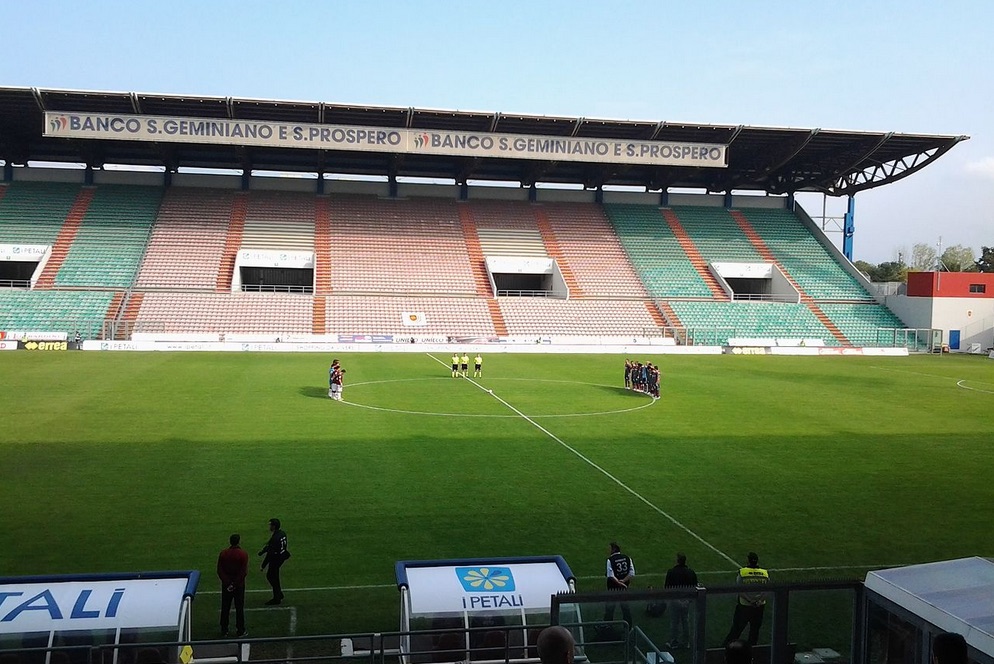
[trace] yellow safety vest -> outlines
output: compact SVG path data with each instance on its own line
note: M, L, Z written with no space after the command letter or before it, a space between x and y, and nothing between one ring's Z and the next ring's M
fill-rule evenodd
M769 574L767 570L760 568L748 567L744 567L739 570L737 582L740 584L765 584L769 582ZM766 605L766 600L765 593L743 593L739 594L739 603L742 605L755 606L757 607Z

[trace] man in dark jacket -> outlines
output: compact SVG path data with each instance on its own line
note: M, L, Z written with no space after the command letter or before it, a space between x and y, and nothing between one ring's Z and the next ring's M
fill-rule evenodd
M281 586L280 575L280 569L284 562L291 557L287 547L287 536L281 529L281 523L279 519L273 517L269 522L269 529L272 534L269 541L257 555L261 556L266 555L261 566L264 571L268 567L266 577L273 590L273 598L265 603L268 605L277 605L281 603L284 597Z
M242 637L247 634L245 626L244 607L246 578L248 570L248 555L239 545L240 541L240 535L232 534L229 539L230 546L220 552L217 563L217 574L221 582L221 603L220 626L222 636L227 636L229 628L229 616L232 603L235 607L237 636Z
M670 635L669 648L689 647L690 643L689 624L689 616L690 600L684 599L677 599L669 602L670 616ZM664 583L664 588L679 588L696 587L698 583L697 575L687 564L686 554L677 552L677 564L667 571Z

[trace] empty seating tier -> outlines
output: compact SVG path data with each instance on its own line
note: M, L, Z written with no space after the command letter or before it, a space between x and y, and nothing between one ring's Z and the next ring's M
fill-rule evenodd
M144 294L135 324L135 332L172 334L181 333L301 334L310 334L312 330L312 311L313 297L297 294L265 293L183 293L149 292Z
M552 203L543 205L562 254L582 292L588 297L647 298L646 290L628 259L611 223L599 206L584 204Z
M709 262L765 262L761 256L745 236L733 218L724 208L693 206L676 206L672 209L702 258Z
M55 285L59 287L102 287L131 288L152 228L164 189L150 187L105 185L97 188L79 229L56 278Z
M858 281L845 270L793 212L783 209L743 208L741 212L765 243L781 265L803 290L808 295L816 300L831 300L836 299L866 301L873 299Z
M0 202L0 243L17 244L53 245L61 227L80 190L78 185L57 183L15 182L7 186L7 190Z
M721 333L715 341L720 344L726 344L729 338L743 337L752 338L799 338L822 339L826 345L838 345L838 341L804 304L765 302L718 302L670 301L669 304L685 328L703 330L719 329Z
M383 297L331 296L326 299L326 330L336 334L388 334L404 336L417 335L492 337L496 335L485 298L402 297ZM410 326L409 314L418 314L423 325Z
M542 335L575 336L657 336L659 329L643 301L629 300L616 301L600 300L562 300L547 298L498 298L509 336Z
M110 291L35 291L2 289L0 293L0 330L40 331L64 331L71 337L78 330L84 338L94 338L98 336L114 294Z
M855 346L874 346L879 345L890 346L894 340L892 332L895 329L902 329L906 327L895 315L882 305L865 303L843 304L820 303L819 307Z
M683 297L712 297L711 291L687 256L663 217L659 209L653 206L624 204L608 204L604 208L631 263L652 298Z
M243 248L314 251L315 202L315 195L300 193L257 191L249 195L241 246Z
M353 293L460 295L475 295L476 286L455 201L436 199L386 200L364 197L339 197L330 199L331 241L331 278L332 292Z
M234 196L234 192L221 190L175 188L166 191L136 283L137 288L186 289L214 290L223 253Z

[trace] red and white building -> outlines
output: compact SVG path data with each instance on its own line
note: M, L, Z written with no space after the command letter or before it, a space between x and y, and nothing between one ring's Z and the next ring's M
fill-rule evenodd
M986 351L994 346L994 273L940 272L909 272L906 293L887 297L885 304L911 328L932 328L942 330L944 343L953 351L976 352Z

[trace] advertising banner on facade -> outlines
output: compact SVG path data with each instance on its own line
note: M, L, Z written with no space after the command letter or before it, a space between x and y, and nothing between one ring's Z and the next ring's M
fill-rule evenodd
M507 134L499 133L315 124L271 121L73 112L46 112L44 136L59 138L119 140L211 144L455 156L478 158L501 158L560 161L725 168L728 162L727 145L601 138Z

